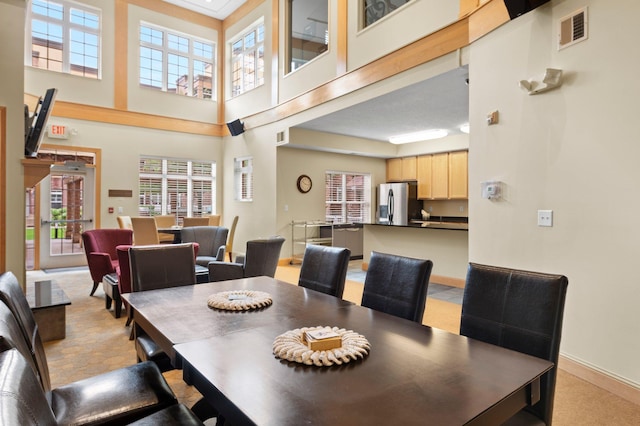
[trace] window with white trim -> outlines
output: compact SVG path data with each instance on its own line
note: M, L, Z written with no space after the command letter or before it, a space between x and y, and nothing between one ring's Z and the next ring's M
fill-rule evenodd
M253 201L253 180L252 157L243 157L234 159L234 172L235 194L235 201Z
M264 84L264 24L261 23L247 31L243 32L243 35L236 40L231 42L231 93L232 97L239 95Z
M330 171L325 172L325 220L329 222L338 223L369 223L371 220L371 179L370 174Z
M176 94L204 99L213 99L215 84L214 72L215 68L214 54L215 43L146 23L141 23L139 34L140 47L139 58L139 82L142 87L150 88Z
M287 25L286 35L286 48L285 55L286 73L292 72L326 52L329 47L329 0L288 0L285 4L285 17Z
M26 65L38 68L96 79L101 78L101 10L78 3L65 0L50 1L44 0L33 0L28 12L27 29L31 34L26 37L31 41L26 59Z
M216 210L215 200L216 164L213 162L209 162L142 156L139 162L139 216L145 216L166 215L171 214L177 217L180 224L183 217L197 217L214 214Z

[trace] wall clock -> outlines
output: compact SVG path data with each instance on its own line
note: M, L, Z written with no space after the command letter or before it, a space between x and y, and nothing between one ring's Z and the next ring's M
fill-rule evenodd
M311 190L312 186L312 181L310 177L306 175L300 175L297 180L297 186L298 190L302 193L307 193Z

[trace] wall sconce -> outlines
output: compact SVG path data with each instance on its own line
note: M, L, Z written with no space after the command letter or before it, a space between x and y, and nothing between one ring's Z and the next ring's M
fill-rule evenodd
M520 88L528 92L529 95L533 95L547 91L555 88L561 86L562 82L562 75L563 71L559 69L547 68L545 74L541 83L533 80L521 80L519 83Z

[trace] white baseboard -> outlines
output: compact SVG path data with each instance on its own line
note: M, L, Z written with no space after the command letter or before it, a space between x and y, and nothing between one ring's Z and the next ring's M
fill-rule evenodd
M640 405L640 387L628 383L607 373L597 369L582 362L560 354L558 366L561 369L571 374L635 404Z

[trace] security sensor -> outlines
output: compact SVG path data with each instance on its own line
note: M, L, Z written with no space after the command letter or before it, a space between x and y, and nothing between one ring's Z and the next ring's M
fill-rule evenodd
M521 80L519 83L519 87L528 92L529 95L533 95L547 91L555 88L561 86L562 82L562 75L563 71L559 69L547 68L541 83L533 80Z

